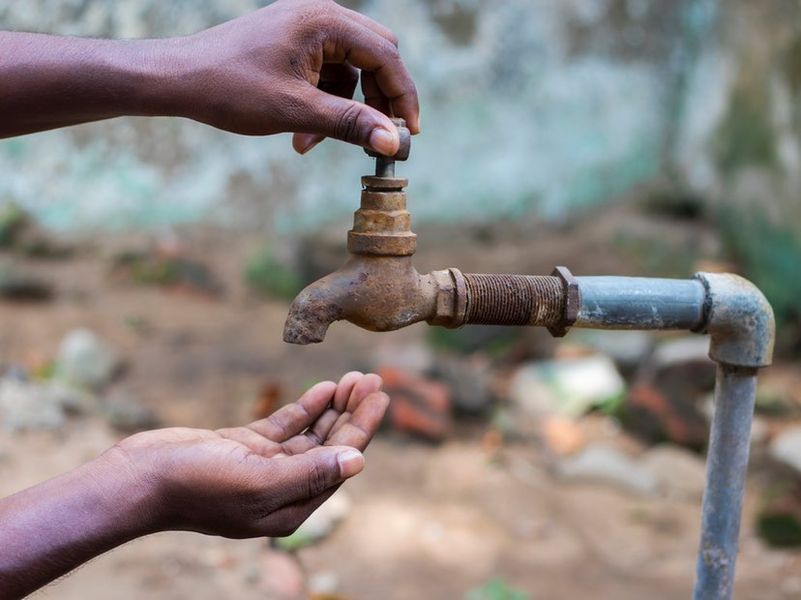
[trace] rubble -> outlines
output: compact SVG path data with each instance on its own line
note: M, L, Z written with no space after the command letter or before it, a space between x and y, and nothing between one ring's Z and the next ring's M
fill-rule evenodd
M519 368L513 377L510 387L510 395L512 402L530 415L539 416L554 414L575 418L594 408L603 407L613 407L620 403L626 388L624 381L610 358L604 355L593 356L547 361L539 361L528 363Z
M659 488L659 481L656 475L633 459L613 447L604 445L594 445L588 447L577 456L564 459L557 467L557 474L566 480L602 482L610 484L622 490L640 495L652 496L656 494Z
M118 357L104 342L91 331L86 329L76 329L67 334L60 344L57 356L54 378L65 383L87 389L98 389L109 382L120 364Z
M53 394L48 386L7 376L0 381L0 421L4 429L12 431L43 429L57 429L63 426L66 420L65 410L57 395Z
M769 454L773 459L790 467L797 473L801 474L801 426L798 425L787 428L776 436L771 442L769 446Z
M385 366L377 371L384 381L383 390L392 398L387 417L389 425L396 431L413 435L434 441L443 441L452 429L451 408L451 395L449 389L442 383Z

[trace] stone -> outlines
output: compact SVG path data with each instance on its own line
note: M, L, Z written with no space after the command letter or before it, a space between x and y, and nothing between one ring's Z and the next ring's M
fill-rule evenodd
M514 404L531 415L538 416L558 414L570 417L577 417L596 407L608 407L619 403L625 392L625 383L610 357L603 355L591 356L549 361L539 361L525 364L514 374L510 387L510 396Z
M98 336L88 329L76 329L67 334L61 343L57 355L55 375L55 379L78 387L90 389L97 389L110 382L112 377L119 365L117 356Z
M447 437L452 429L451 408L451 395L449 389L441 383L397 369L389 367L384 367L377 370L384 382L383 389L391 398L388 420L391 427L396 431L427 439L433 441L441 441Z
M44 429L57 429L63 426L67 418L63 407L59 402L56 396L51 393L47 386L36 383L6 377L0 381L0 419L4 428L10 431Z
M798 473L801 473L801 426L794 426L786 429L773 438L769 446L769 453L772 458L790 467Z
M706 446L709 432L709 420L705 412L705 402L714 388L716 371L715 364L707 357L709 340L702 336L684 336L668 339L657 346L648 362L643 366L624 403L621 415L625 429L648 443L655 444L667 441L699 452Z
M121 431L130 433L153 428L157 425L157 418L151 409L142 405L137 398L127 392L118 390L109 395L104 401L102 406L104 415L111 426Z
M557 466L557 474L563 478L569 480L599 482L612 485L624 491L640 495L651 496L657 494L659 487L659 480L650 470L642 466L636 461L613 447L602 445L588 446L583 452L575 456L562 460Z

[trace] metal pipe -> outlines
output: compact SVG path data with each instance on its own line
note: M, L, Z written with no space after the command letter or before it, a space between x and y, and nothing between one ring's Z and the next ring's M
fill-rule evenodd
M697 575L693 598L697 600L729 600L732 596L742 507L750 443L750 432L755 399L757 372L756 368L740 368L720 364L718 368L715 393L715 410L712 423L707 460L707 481L703 499L701 540L697 564Z
M584 328L609 329L666 330L670 329L695 330L703 326L705 317L706 291L703 284L697 279L685 280L605 276L576 277L580 292L580 306L575 326Z

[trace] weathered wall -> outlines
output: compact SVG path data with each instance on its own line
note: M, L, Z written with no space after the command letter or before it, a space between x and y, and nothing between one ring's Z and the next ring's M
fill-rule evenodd
M767 260L781 273L797 274L796 263L789 259L801 229L801 8L794 0L535 0L351 0L348 4L390 25L400 35L403 52L418 82L422 98L424 134L415 140L412 160L401 168L412 180L410 192L415 218L479 219L514 216L531 211L557 219L578 207L613 199L638 182L661 180L677 193L694 193L721 206L742 208L719 213L736 247L743 218L752 225L763 220L775 247L759 243L765 236L742 236L737 249L753 269ZM357 205L358 177L369 169L369 161L356 149L330 141L302 159L291 152L287 136L265 139L237 137L186 121L163 119L124 119L0 142L0 196L22 202L54 227L148 227L203 218L278 231L291 231L347 215ZM189 33L266 4L255 0L18 0L0 4L0 27L99 36L163 36Z
M392 27L400 35L403 52L418 82L422 97L424 134L415 140L412 161L402 168L411 180L414 217L476 219L533 212L557 218L574 208L615 197L635 183L655 177L662 169L667 133L675 127L675 81L686 72L694 57L679 51L687 38L697 34L687 15L700 1L612 0L506 0L366 0L349 3ZM0 195L21 201L55 227L151 225L189 220L212 214L214 219L263 225L269 222L280 230L306 226L353 211L358 196L358 177L369 169L369 161L356 149L330 141L305 158L292 155L287 138L251 139L222 133L194 123L171 120L125 119L7 141L0 144ZM112 1L108 0L17 0L0 7L0 27L97 36L161 36L188 33L265 4L251 0Z

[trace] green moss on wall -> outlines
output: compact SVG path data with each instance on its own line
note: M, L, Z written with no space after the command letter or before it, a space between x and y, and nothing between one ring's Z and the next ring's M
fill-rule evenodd
M776 145L769 115L770 110L767 83L761 82L755 85L741 84L735 87L729 99L728 107L719 127L714 142L715 156L719 167L724 174L730 174L743 167L754 166L771 167L776 164Z

